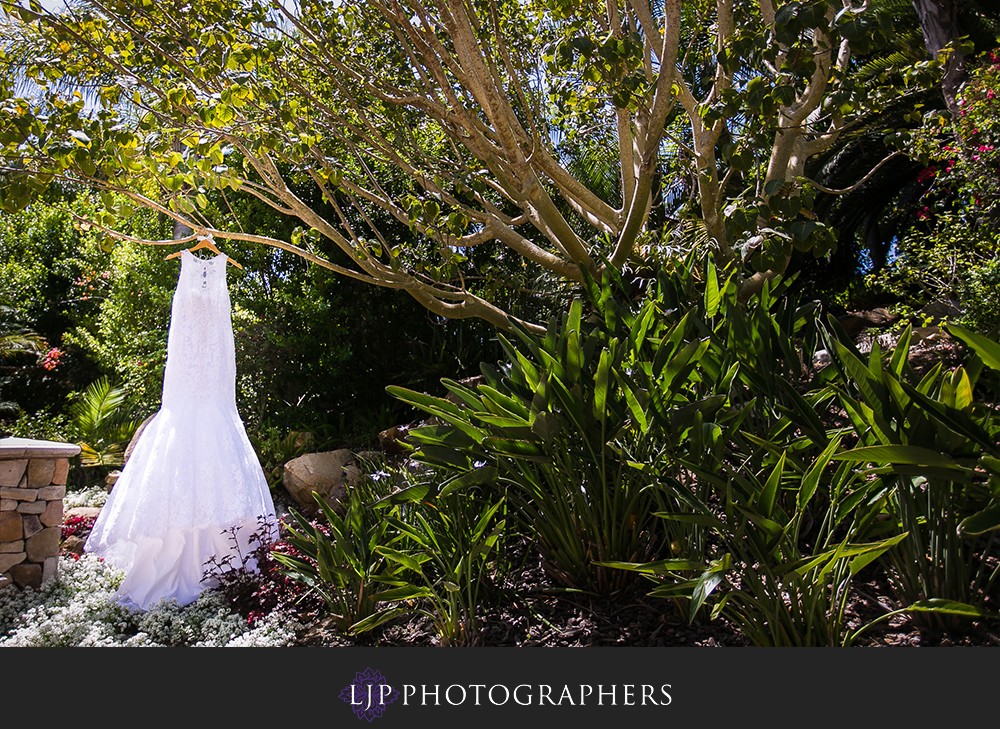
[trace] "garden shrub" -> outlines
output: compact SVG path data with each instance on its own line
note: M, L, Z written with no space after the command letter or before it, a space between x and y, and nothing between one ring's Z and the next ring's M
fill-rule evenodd
M962 321L978 332L996 334L1000 326L1000 259L994 259L971 268L963 285L962 298L965 310Z
M896 241L888 268L870 277L868 283L898 298L900 310L918 327L925 323L914 314L924 305L935 299L956 299L970 312L967 321L975 327L989 326L991 305L978 298L990 277L1000 238L1000 107L1000 51L993 51L988 59L972 71L959 96L960 116L947 122L940 114L926 114L923 128L914 135L910 153L926 166L917 179L925 191L914 201L895 211L896 218L911 221Z

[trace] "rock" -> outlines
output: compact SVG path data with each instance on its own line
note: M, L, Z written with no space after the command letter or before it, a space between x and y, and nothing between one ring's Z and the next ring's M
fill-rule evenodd
M66 491L65 485L52 485L38 489L37 498L46 501L60 500L64 499Z
M10 572L11 576L16 584L23 588L30 587L37 589L41 586L43 574L43 568L41 564L22 563L11 567Z
M71 552L82 556L84 552L84 545L86 540L76 535L71 535L62 542L62 549L67 552Z
M43 583L55 577L58 571L58 555L52 556L45 559L42 568L43 568L41 582Z
M887 309L879 307L869 311L852 311L841 317L838 317L838 321L848 335L853 338L865 329L874 328L884 328L889 326L899 319L898 315L890 313Z
M52 485L65 486L68 477L69 467L69 460L65 458L56 459L52 480Z
M47 508L39 517L42 524L49 527L62 525L63 519L63 502L62 499L48 502Z
M812 362L814 367L829 365L832 361L830 353L825 349L820 349L814 354Z
M409 431L417 426L413 424L407 425L397 425L383 431L379 434L379 440L380 446L385 453L392 455L398 455L408 452L406 436Z
M348 487L360 477L360 470L354 462L354 455L348 448L335 451L305 454L286 463L283 475L283 483L286 489L300 506L311 509L316 507L316 503L312 495L314 491L330 506L337 508L346 495Z
M15 541L23 538L22 517L17 513L13 511L0 513L0 541L5 542Z
M17 553L4 553L0 554L0 574L9 571L12 567L25 561L26 557L25 551Z
M100 507L93 507L82 506L69 509L64 512L63 523L74 517L87 518L92 518L96 519L99 515L101 510Z
M31 489L39 489L52 484L52 480L55 472L56 464L55 460L51 459L34 458L29 461L27 469L28 481L28 487Z
M24 537L26 539L40 532L45 528L37 515L29 515L31 514L22 516L22 521Z
M17 512L23 514L42 514L47 508L47 502L41 501L34 501L32 502L20 502L16 510Z
M927 327L920 327L912 330L911 346L919 346L926 347L949 342L950 338L948 334L938 326L931 326Z
M47 557L58 554L61 535L61 529L57 527L50 527L44 529L36 534L25 540L25 550L29 561L37 563L42 563Z
M290 431L288 434L288 438L296 449L304 449L311 445L315 440L315 436L313 433L306 431Z
M113 470L107 474L104 480L105 484L105 488L108 493L111 492L115 484L121 475L121 470Z
M933 323L955 319L964 312L954 300L936 300L930 302L920 309L920 313L931 319Z
M21 479L25 472L28 461L22 458L21 460L12 460L0 461L0 487L15 488L19 485Z

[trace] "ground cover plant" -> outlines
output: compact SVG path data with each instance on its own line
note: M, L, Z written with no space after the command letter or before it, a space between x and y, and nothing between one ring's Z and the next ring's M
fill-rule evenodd
M116 604L110 599L124 576L88 554L79 558L61 557L58 577L46 583L38 590L5 590L0 597L0 647L145 647L170 646L280 646L293 644L295 637L294 625L278 610L254 625L249 625L245 617L230 609L222 593L208 590L193 604L183 608L174 603L163 603L142 614Z

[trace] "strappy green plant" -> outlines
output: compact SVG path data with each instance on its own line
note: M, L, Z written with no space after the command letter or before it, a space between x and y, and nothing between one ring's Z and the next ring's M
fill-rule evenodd
M285 567L283 574L309 587L323 598L338 629L345 634L356 634L370 630L406 612L400 605L385 608L379 598L379 593L404 584L396 579L397 566L380 552L379 548L392 542L398 534L386 519L383 511L372 507L384 494L374 488L368 476L349 490L343 513L339 513L317 495L316 499L326 523L312 521L297 511L290 510L299 528L290 527L287 541L297 553L273 552L274 558Z
M978 354L974 360L947 373L940 362L918 380L909 365L910 330L906 329L893 351L883 356L877 344L865 359L830 322L834 333L827 337L833 361L831 380L857 439L857 446L834 457L861 468L861 473L881 484L887 494L885 505L887 520L879 525L884 533L907 535L889 555L893 582L904 606L933 598L969 606L965 618L984 608L986 599L994 592L998 571L988 559L1000 522L997 498L1000 491L1000 419L996 410L975 394L984 366L1000 369L1000 345L959 327L950 324L946 328ZM918 616L920 622L941 629L960 628L962 617L945 617L932 612Z
M467 493L453 494L420 503L411 510L397 510L385 517L387 522L400 536L392 544L375 547L377 552L396 565L400 575L397 586L380 592L375 598L378 602L396 605L392 610L421 613L432 620L441 643L448 646L470 646L479 644L480 613L482 604L487 597L495 596L491 578L507 525L503 516L504 499L469 498ZM376 617L358 624L359 631L381 620Z
M79 399L70 407L69 412L81 449L81 465L85 467L119 467L123 465L125 449L139 425L134 409L127 403L127 394L123 388L112 386L108 378L103 377L90 385Z

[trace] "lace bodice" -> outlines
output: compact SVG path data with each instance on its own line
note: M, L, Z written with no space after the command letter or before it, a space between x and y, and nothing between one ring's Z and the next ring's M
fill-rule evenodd
M221 254L209 259L201 259L185 249L181 254L182 265L176 292L173 300L167 354L169 364L164 371L163 406L180 406L193 400L200 403L215 402L235 405L235 354L230 311L230 300L226 283L227 256Z

